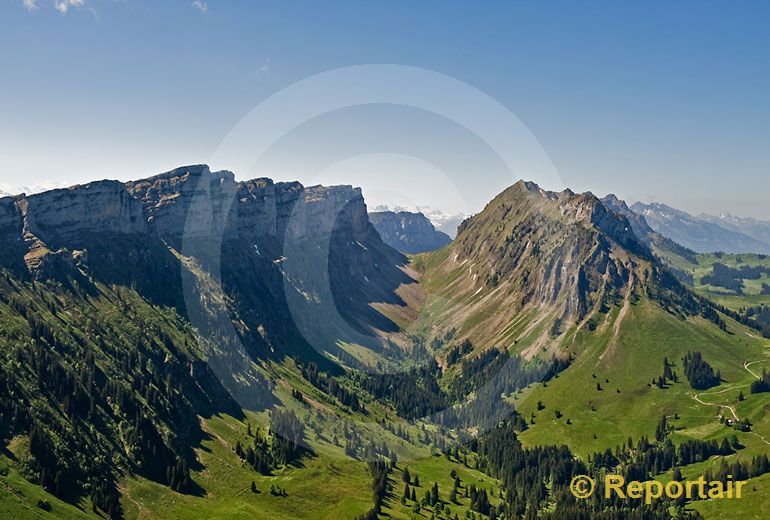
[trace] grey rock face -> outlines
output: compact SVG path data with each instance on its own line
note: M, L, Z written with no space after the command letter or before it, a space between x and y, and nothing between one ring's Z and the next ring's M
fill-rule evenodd
M609 194L601 199L602 203L609 209L627 218L631 225L636 235L641 239L646 240L654 232L643 216L631 210L625 202L613 194Z
M3 241L21 237L23 226L23 219L21 210L16 197L4 197L0 199L0 237Z
M145 232L146 226L142 205L127 193L122 183L115 181L100 181L85 185L28 196L22 195L0 199L0 237L5 243L18 242L22 239L37 239L55 246L65 241L77 241L83 234L114 233L128 233L135 234Z
M334 230L344 230L354 237L369 237L375 234L367 215L366 207L360 189L349 186L320 186L304 187L298 182L275 182L262 178L238 183L230 171L211 172L207 165L195 165L178 168L150 178L131 182L103 181L32 195L0 198L0 238L5 246L26 242L40 247L44 243L53 250L63 247L77 246L83 237L96 234L153 234L178 247L183 238L225 239L240 238L256 241L267 236L275 241L314 239L328 235Z
M141 204L128 193L122 183L115 181L99 181L85 185L51 191L26 197L26 209L23 213L24 219L24 230L47 242L76 239L84 233L113 233L136 234L145 232L146 226Z
M232 210L232 203L237 189L233 173L225 171L211 173L207 165L194 165L180 168L146 179L126 183L125 188L132 196L141 201L147 216L148 229L165 239L177 240L185 234L189 237L214 236L222 236Z
M238 238L255 239L263 237L284 238L288 232L291 239L317 237L341 225L355 232L365 232L369 224L366 214L366 208L360 189L349 186L316 186L304 188L299 182L274 182L267 177L236 183L233 174L227 171L211 172L205 164L179 168L151 178L127 183L126 187L129 193L141 201L147 215L149 230L173 242L183 238Z

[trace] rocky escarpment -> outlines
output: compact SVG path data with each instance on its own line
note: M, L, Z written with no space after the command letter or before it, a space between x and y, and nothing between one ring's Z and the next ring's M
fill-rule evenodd
M24 231L51 245L76 242L85 234L115 233L126 234L142 234L147 230L142 205L128 193L122 183L115 181L100 181L85 185L51 191L25 197L26 206L22 212L24 219Z
M258 240L268 238L281 241L288 237L294 240L313 239L327 235L333 230L349 232L352 236L369 237L373 232L360 189L349 186L319 186L305 187L297 182L275 182L265 178L236 183L233 173L226 171L212 172L205 164L178 168L147 179L123 183L116 181L100 181L64 189L58 189L30 196L0 197L0 238L4 245L32 239L38 240L53 248L77 245L84 237L101 234L156 235L174 246L180 246L183 238L201 238Z
M63 281L75 279L134 287L151 302L183 308L190 303L184 291L185 280L219 280L224 296L215 299L227 306L225 313L250 349L270 355L280 352L302 355L310 350L306 341L311 335L317 350L330 350L339 358L344 355L336 346L338 340L363 342L375 331L397 330L395 325L372 307L371 302L401 304L394 291L402 284L414 282L403 270L407 259L383 242L369 221L361 190L350 186L304 186L297 182L277 182L264 178L238 182L230 171L212 172L205 164L178 168L146 179L128 182L104 181L31 195L0 199L0 264L24 270L38 279L56 277ZM211 327L219 332L229 326L218 322ZM208 293L201 302L204 307L212 301ZM212 308L203 308L200 315L213 313ZM293 324L304 324L302 333Z
M69 256L67 250L79 247L87 237L108 234L123 234L140 235L146 232L146 223L142 205L127 192L123 184L117 181L100 181L64 189L58 189L30 196L22 195L0 199L0 245L5 250L0 257L4 264L20 265L23 261L29 269L38 270L47 265L46 260L67 263ZM63 248L61 254L55 252Z
M177 242L182 236L197 237L222 236L233 209L233 201L237 187L232 173L227 171L211 172L205 164L179 168L147 179L125 183L125 190L140 201L146 214L147 225L151 232L165 239Z
M401 211L382 211L369 213L369 218L385 243L404 253L415 254L439 249L451 242L451 237L437 230L426 216L420 213Z
M207 165L195 165L176 169L150 178L127 183L126 188L131 195L142 202L147 218L148 228L154 233L178 245L183 238L254 239L269 237L284 239L288 230L291 239L313 238L328 233L334 228L344 227L355 233L367 233L369 225L365 204L360 189L349 186L319 186L305 187L297 182L274 182L266 177L237 183L230 171L211 172Z
M0 262L6 265L15 263L23 253L22 235L23 225L23 218L19 199L15 197L4 197L0 199Z
M30 196L22 195L0 199L0 236L10 240L33 236L52 245L60 242L77 241L83 234L112 233L138 234L145 232L145 220L141 204L129 195L122 183L115 181L100 181L85 185L62 189L58 189Z

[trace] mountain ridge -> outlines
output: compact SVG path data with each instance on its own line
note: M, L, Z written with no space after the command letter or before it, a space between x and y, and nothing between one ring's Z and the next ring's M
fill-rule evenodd
M235 183L233 173L195 165L124 184L108 180L39 196L0 199L0 244L21 254L0 259L0 313L9 335L1 334L0 388L13 398L0 401L0 422L13 462L52 495L75 503L87 494L96 509L120 518L122 506L136 516L139 503L166 508L163 514L182 516L183 507L217 508L222 497L240 489L228 512L253 503L291 518L306 516L320 491L303 489L305 478L327 482L335 491L351 470L359 481L347 493L370 493L364 463L340 462L326 454L388 459L422 453L428 461L408 460L424 482L441 480L442 491L456 482L449 469L463 473L464 482L495 477L471 471L461 459L476 456L462 441L506 418L528 446L565 445L583 457L650 433L662 412L673 416L694 406L684 386L650 384L667 358L674 363L695 346L733 382L761 340L671 277L647 239L637 236L631 220L591 193L551 192L523 180L503 191L460 227L456 240L441 249L407 258L384 243L369 220L361 192L351 187L311 187L262 179ZM290 465L272 422L298 412L307 423L309 451ZM411 508L384 498L393 518L409 518ZM424 421L409 414L414 407L429 415ZM453 510L469 501L457 495ZM413 366L427 354L427 365Z
M631 206L631 210L644 216L646 221L654 230L673 241L699 253L717 252L736 253L753 253L770 254L770 244L746 233L746 229L738 226L728 227L723 220L713 217L708 218L696 217L686 212L661 203L646 203L636 202Z

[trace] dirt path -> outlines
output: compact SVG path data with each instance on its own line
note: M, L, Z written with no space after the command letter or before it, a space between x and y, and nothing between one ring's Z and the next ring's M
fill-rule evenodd
M736 421L740 420L735 410L734 406L728 405L722 405L714 403L707 403L700 399L700 395L704 395L704 394L696 394L692 397L699 403L708 406L715 406L719 407L720 411L724 409L728 409L731 413ZM735 388L739 388L739 386L735 386L722 390L722 391L709 394L705 394L706 395L717 395L734 389ZM748 386L746 385L739 385L742 386Z
M694 400L701 404L708 406L715 406L719 407L720 411L725 409L729 410L736 421L740 420L737 414L734 406L715 403L708 403L703 401L700 397L701 395L708 396L718 395L738 388L748 387L751 385L745 384L743 385L735 385L716 392L696 394L693 395ZM752 365L766 360L750 361L746 361L744 364L744 369L752 375L756 379L760 379L760 376L754 372L748 367ZM766 444L770 445L770 442L762 436L754 432L748 432L748 433L757 437Z
M750 365L762 362L763 360L758 360L760 361L746 362L744 364L744 369L746 370L753 376L758 380L760 379L760 376L747 367L751 366Z

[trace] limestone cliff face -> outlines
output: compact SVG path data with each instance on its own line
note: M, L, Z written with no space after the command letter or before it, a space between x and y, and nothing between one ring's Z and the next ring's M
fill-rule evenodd
M191 311L200 325L217 334L229 326L219 318L231 319L239 337L253 352L268 356L281 351L321 361L320 350L338 357L344 355L336 341L376 341L378 337L369 331L395 331L398 327L370 304L401 304L395 290L414 281L403 269L407 258L383 243L369 220L361 190L350 186L304 186L297 182L276 182L265 178L236 182L233 173L225 171L212 172L207 165L192 165L175 169L150 178L130 182L104 181L26 196L0 198L0 264L23 270L38 279L76 280L87 290L94 290L93 282L131 286L151 302ZM220 282L227 312L222 312L207 293L198 302L185 297L184 286L186 279L208 290L208 275ZM190 256L196 258L194 273L186 262Z
M232 173L227 171L211 172L205 164L176 169L151 178L127 183L126 188L131 195L141 201L147 216L148 230L177 245L181 238L214 238L221 239L242 238L252 240L267 237L282 239L286 237L293 239L314 238L341 227L356 233L366 233L369 226L365 205L360 189L349 186L316 186L304 188L299 182L274 182L266 177L237 183Z
M63 189L59 189L30 196L23 199L26 204L21 206L24 223L24 231L43 241L54 245L60 242L76 241L85 234L117 233L128 234L141 234L147 230L142 205L128 193L122 183L115 181L99 181L90 184Z
M211 172L207 165L195 165L180 168L146 179L126 183L126 189L132 196L141 201L146 213L148 229L165 239L175 241L185 235L191 238L214 236L222 236L229 219L236 188L233 174L227 171Z
M354 188L350 186L335 186L331 187L313 186L305 189L299 199L292 206L290 215L282 211L278 220L279 230L285 229L289 239L301 239L322 236L331 232L332 230L346 232L356 236L370 233L372 229L368 219L365 203L360 188Z
M313 239L341 230L354 236L369 237L373 232L360 189L349 186L320 186L304 187L298 182L275 182L265 178L236 183L233 173L226 171L212 172L205 164L183 167L146 179L131 182L103 181L26 196L0 198L0 238L5 244L33 238L53 247L72 245L87 235L111 233L156 235L175 246L181 245L181 237L255 240L268 237L282 241L286 238L294 240Z
M76 241L85 234L115 233L136 234L144 233L146 228L142 205L127 193L122 183L115 181L100 181L85 185L51 191L30 196L22 195L0 199L0 238L5 243L32 239L36 239L56 246L65 242Z

